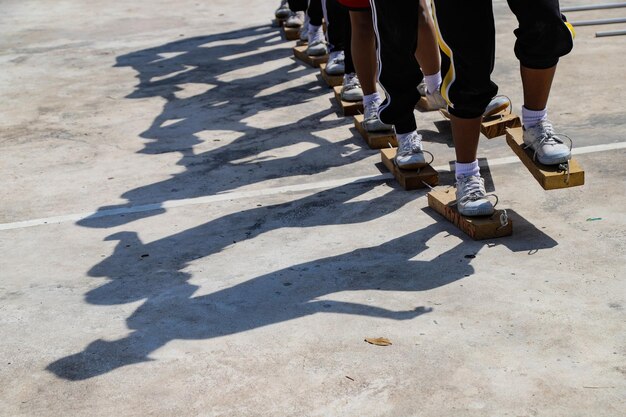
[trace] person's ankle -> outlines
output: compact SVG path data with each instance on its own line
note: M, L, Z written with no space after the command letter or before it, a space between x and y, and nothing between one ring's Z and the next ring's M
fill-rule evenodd
M455 176L457 180L463 177L472 176L480 176L480 172L478 160L477 159L472 162L466 163L459 162L455 162Z

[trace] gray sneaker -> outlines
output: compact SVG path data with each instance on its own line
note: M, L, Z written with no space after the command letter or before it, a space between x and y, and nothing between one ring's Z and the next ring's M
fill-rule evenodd
M534 150L534 158L544 165L556 165L567 162L571 157L571 146L566 145L558 134L556 134L550 121L546 120L540 122L536 125L527 129L524 126L523 135L523 140L526 147Z
M344 75L344 79L341 91L341 98L346 101L351 102L355 102L363 100L363 91L356 73L350 73Z
M457 208L460 214L466 216L484 216L493 214L495 210L493 203L487 199L487 194L484 185L484 178L472 175L459 178L456 183L456 194Z
M421 143L422 138L421 135L414 131L406 138L402 140L398 137L398 147L395 161L397 166L402 169L418 169L427 165Z
M429 107L433 109L446 109L448 105L446 101L443 97L440 88L431 94L426 91L426 95L425 96L428 102Z
M297 12L291 12L289 16L285 22L284 25L289 28L299 28L304 24L305 16L304 12L303 11L299 11Z
M363 126L367 132L374 132L389 131L393 129L393 126L384 123L379 119L378 114L379 102L374 101L366 105L364 109L364 117Z
M344 51L334 51L329 54L327 66L326 66L325 70L328 75L343 75L345 71L345 63L344 65L345 56Z
M284 19L288 18L291 13L291 11L288 5L288 0L281 0L280 6L276 9L275 13L275 17L279 19Z

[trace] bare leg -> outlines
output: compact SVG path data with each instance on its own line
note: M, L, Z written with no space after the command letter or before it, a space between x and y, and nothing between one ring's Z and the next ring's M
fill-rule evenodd
M480 131L480 126L482 118L465 119L456 117L451 114L451 121L452 133L454 141L457 162L462 163L470 163L476 160Z
M523 86L524 98L524 107L529 110L533 110L538 111L546 108L552 83L556 70L556 66L546 69L532 69L522 66L520 66L521 77Z
M434 24L429 12L428 7L425 0L420 0L420 10L418 28L418 41L417 48L415 52L415 56L421 68L424 75L433 75L440 71L440 54L435 32Z
M364 95L369 95L376 92L377 61L375 47L375 37L372 16L370 12L350 11L350 15L352 30L351 48L352 52L352 57L357 75L362 87Z

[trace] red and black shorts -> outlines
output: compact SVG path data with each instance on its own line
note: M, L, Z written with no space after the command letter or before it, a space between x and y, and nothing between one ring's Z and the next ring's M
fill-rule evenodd
M347 8L352 11L363 11L370 10L370 4L369 0L337 0L341 5Z

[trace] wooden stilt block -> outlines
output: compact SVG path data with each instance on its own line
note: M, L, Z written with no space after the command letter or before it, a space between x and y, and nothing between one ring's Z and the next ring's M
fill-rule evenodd
M300 29L298 28L291 28L283 26L282 29L284 38L287 40L299 40L299 33Z
M280 19L276 18L272 20L272 26L275 27L283 27L284 23L286 19Z
M558 166L546 166L533 159L534 150L524 148L523 137L523 131L521 127L516 128L507 129L506 139L507 143L543 188L547 190L566 188L584 185L584 171L577 161L572 158L569 162L569 179L566 171L561 170Z
M517 115L513 114L508 114L503 112L484 118L481 123L481 133L489 139L501 136L507 133L506 132L507 128L521 127L521 121ZM450 119L450 114L445 109L441 109L440 112L446 119Z
M344 116L353 116L364 112L362 101L354 102L350 102L342 100L341 96L341 92L342 86L335 86L333 88L336 99L342 110Z
M397 140L395 134L392 130L384 132L368 132L362 124L364 120L364 116L359 114L359 115L354 116L354 125L368 145L372 149L379 149L388 148L390 144L395 147L398 147Z
M390 171L405 190L411 190L424 188L426 187L425 183L431 186L437 186L439 178L437 171L429 165L419 170L404 170L397 167L394 161L397 152L397 148L387 148L385 149L381 149L381 159L386 168Z
M327 74L325 70L327 65L326 63L321 63L320 66L320 72L322 77L329 87L341 86L343 83L343 75L331 75Z
M421 112L427 112L439 110L438 108L431 107L426 97L422 96L415 106L416 109Z
M481 126L481 133L489 139L505 135L507 128L512 128L521 127L521 120L517 115L510 113L508 114L500 113L483 119Z
M321 63L326 63L328 59L328 55L318 56L310 56L306 54L307 47L305 44L301 46L296 46L293 48L294 56L298 59L307 64L315 68L319 67Z
M475 240L482 240L512 235L512 222L510 218L503 226L501 219L504 210L497 210L490 216L470 217L462 216L458 211L455 204L456 200L456 189L453 187L438 187L428 193L428 205L447 219L465 233Z

